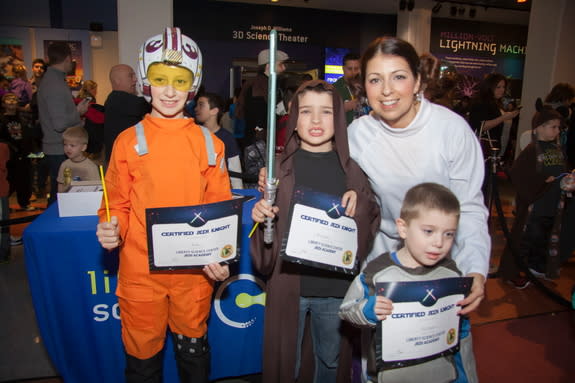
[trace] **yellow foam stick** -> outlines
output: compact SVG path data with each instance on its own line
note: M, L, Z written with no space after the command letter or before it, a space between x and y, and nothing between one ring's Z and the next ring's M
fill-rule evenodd
M238 307L243 308L247 308L255 304L259 304L265 307L266 295L267 293L263 292L255 296L250 295L246 293L241 293L236 296L235 302Z
M108 198L105 180L102 164L99 167L100 174L103 190L104 201L105 205L107 220L107 222L110 222L110 215Z

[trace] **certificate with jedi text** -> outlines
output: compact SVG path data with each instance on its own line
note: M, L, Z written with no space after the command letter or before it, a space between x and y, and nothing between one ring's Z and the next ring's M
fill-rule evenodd
M242 207L243 199L239 198L217 203L193 206L146 209L146 222L148 242L148 254L150 270L175 269L197 268L214 262L225 263L236 261L240 254L239 249Z
M473 278L461 277L422 281L376 283L376 293L392 300L393 304L393 312L384 320L379 322L376 331L377 337L376 350L378 368L395 368L422 363L453 352L457 350L459 344L460 316L456 314L461 308L455 305L469 293Z
M344 215L345 209L341 205L341 197L312 191L304 188L294 190L293 204L287 237L284 241L282 249L282 257L291 262L304 264L319 268L346 273L355 273L357 265L356 259L357 251L357 225L353 219Z

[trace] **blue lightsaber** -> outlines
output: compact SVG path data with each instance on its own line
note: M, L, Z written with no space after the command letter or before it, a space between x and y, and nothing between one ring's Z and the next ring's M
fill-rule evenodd
M277 41L277 30L271 29L269 37L269 71L268 86L267 137L267 157L266 166L267 170L266 185L264 192L264 198L272 207L275 203L277 188L277 180L275 176L275 156L276 124L275 112L276 102L276 63ZM265 219L264 234L264 242L270 245L273 241L273 220L268 217Z

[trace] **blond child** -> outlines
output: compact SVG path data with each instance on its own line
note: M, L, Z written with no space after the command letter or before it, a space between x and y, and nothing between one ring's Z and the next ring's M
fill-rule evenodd
M100 179L98 166L91 160L87 157L85 152L88 142L88 133L83 127L79 126L67 128L62 134L65 154L68 159L63 162L60 166L57 179L58 185L58 192L66 192L70 184L66 177L70 177L72 181L94 181ZM69 169L70 175L64 173L68 173L67 169Z

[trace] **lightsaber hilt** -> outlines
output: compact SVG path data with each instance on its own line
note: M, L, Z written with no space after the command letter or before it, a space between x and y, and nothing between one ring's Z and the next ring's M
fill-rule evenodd
M275 204L277 189L277 179L273 178L269 179L266 179L266 184L264 190L264 198L269 205L272 206ZM269 244L273 243L273 219L267 216L264 223L264 243Z

